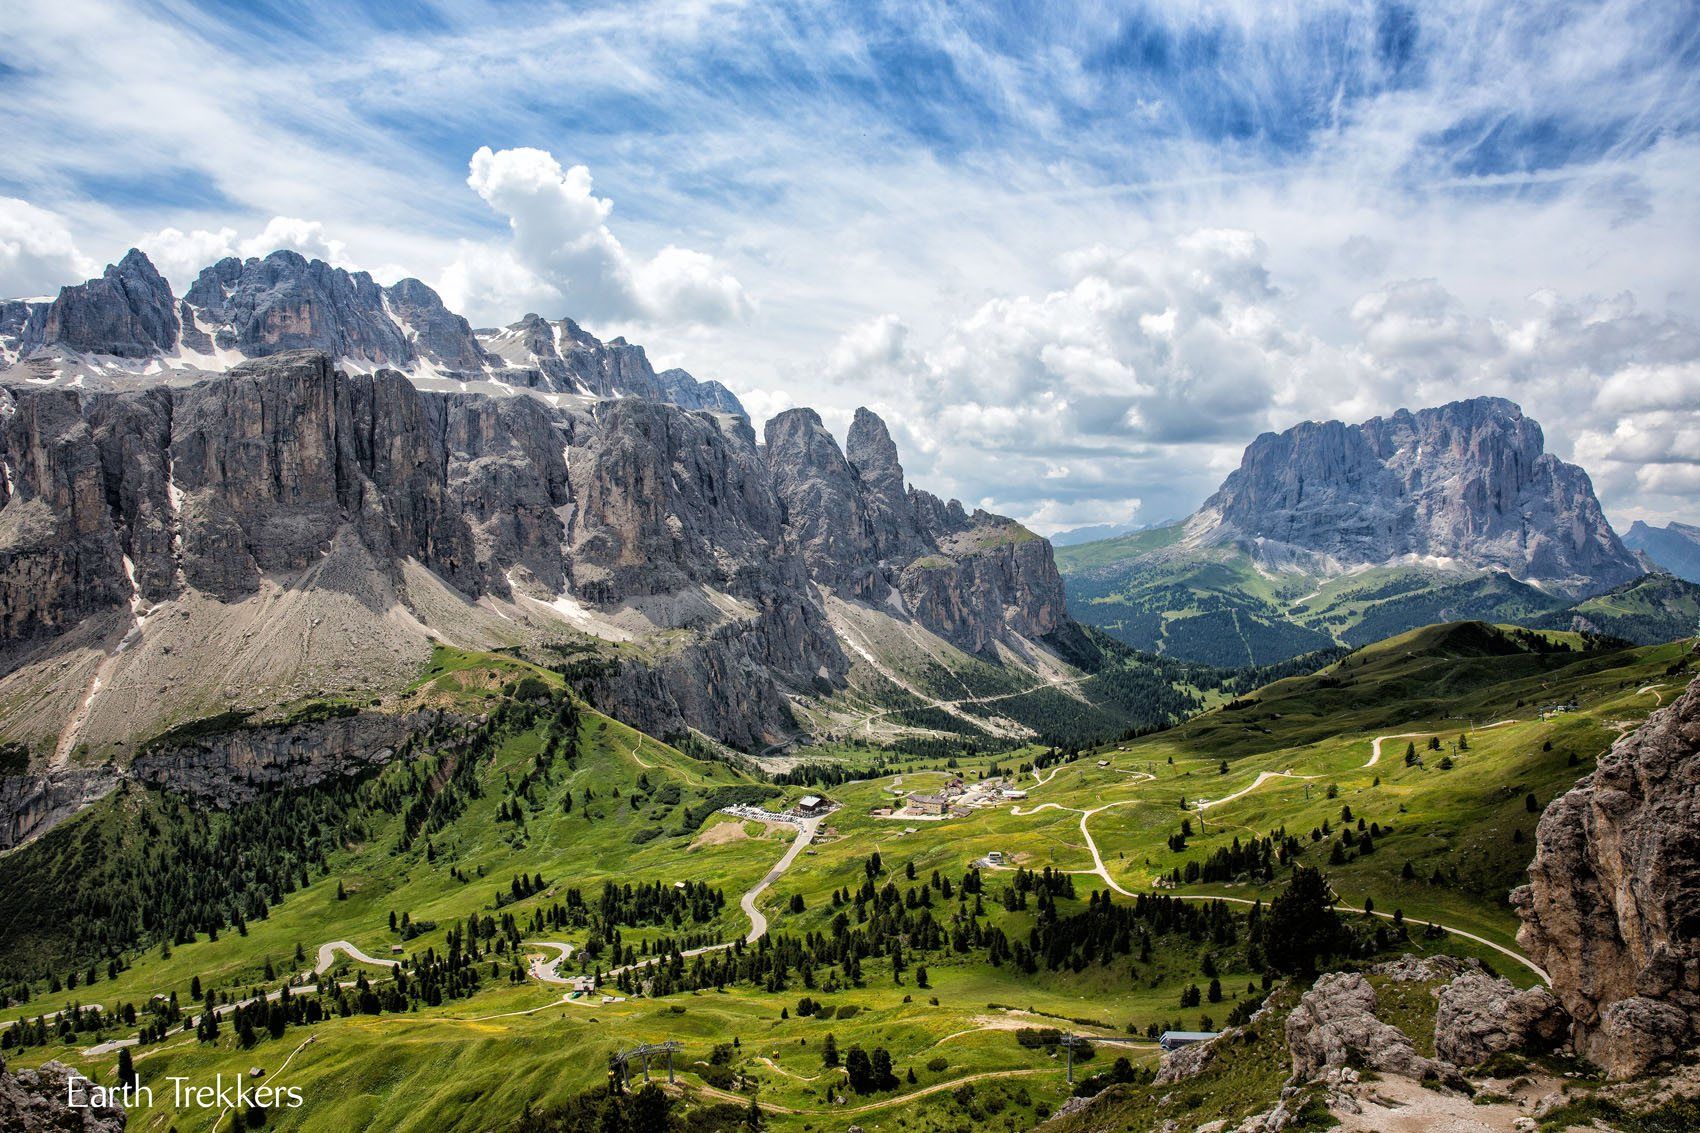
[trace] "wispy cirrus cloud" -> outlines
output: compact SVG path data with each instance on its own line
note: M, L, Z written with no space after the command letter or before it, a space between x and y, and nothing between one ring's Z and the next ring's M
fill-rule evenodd
M30 262L79 274L151 232L188 262L204 248L244 250L277 217L304 218L352 264L425 277L489 323L537 305L643 338L657 358L727 382L759 406L811 401L840 423L863 400L900 422L908 464L932 485L1058 527L1137 499L1147 519L1190 509L1254 431L1315 413L1369 414L1466 390L1516 395L1547 416L1555 448L1591 460L1615 515L1680 513L1687 505L1670 474L1638 476L1626 455L1666 440L1679 456L1683 426L1650 416L1692 414L1686 339L1698 309L1700 15L1689 6L1634 0L1582 3L1210 2L1008 7L949 4L453 4L248 6L73 0L19 11L0 47L0 90L12 112L0 130L0 191L51 214L66 253ZM1245 257L1188 245L1209 233L1245 233ZM1632 405L1627 390L1654 390L1658 405ZM0 231L0 291L11 284ZM488 147L484 175L467 164Z

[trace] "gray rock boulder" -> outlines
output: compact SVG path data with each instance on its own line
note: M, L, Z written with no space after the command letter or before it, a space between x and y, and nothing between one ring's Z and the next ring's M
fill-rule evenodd
M1327 1071L1349 1067L1363 1068L1419 1079L1453 1080L1458 1076L1455 1067L1418 1054L1410 1037L1376 1017L1376 992L1368 980L1359 973L1330 973L1320 977L1289 1015L1285 1028L1292 1061L1293 1081L1300 1083L1318 1079Z
M1634 1076L1675 1050L1691 1048L1700 1037L1700 757L1700 682L1695 682L1671 704L1651 715L1640 728L1618 740L1592 773L1547 807L1538 826L1529 883L1511 895L1522 920L1518 943L1550 973L1553 989L1574 1021L1576 1048L1616 1077Z
M1544 986L1518 990L1508 981L1477 969L1462 973L1443 987L1438 995L1435 1037L1436 1056L1461 1067L1477 1066L1496 1053L1514 1051L1540 1054L1561 1047L1568 1035L1570 1021L1557 997Z
M1693 1046L1693 1029L1689 1014L1681 1008L1663 1000L1634 996L1608 1004L1601 1010L1597 1032L1592 1033L1590 1049L1596 1061L1608 1068L1614 1078L1623 1079L1636 1078L1669 1064Z
M123 1133L128 1117L122 1107L109 1104L72 1107L68 1102L68 1085L72 1077L87 1079L74 1069L54 1059L35 1069L10 1070L0 1061L0 1129L22 1133Z

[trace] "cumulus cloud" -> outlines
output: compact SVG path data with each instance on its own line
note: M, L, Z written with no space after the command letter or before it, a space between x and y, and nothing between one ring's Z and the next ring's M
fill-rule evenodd
M834 382L876 384L902 378L914 372L921 364L921 359L907 348L910 329L897 315L888 313L867 321L844 333L833 347L826 361L826 375Z
M1476 312L1431 277L1390 282L1355 300L1344 332L1327 338L1306 326L1271 281L1265 245L1248 231L1209 229L1125 250L1096 246L1062 258L1069 285L1043 294L996 298L967 313L923 347L897 315L887 315L849 329L826 355L825 373L907 407L895 424L929 476L943 484L981 487L983 504L1011 512L1043 532L1135 513L1143 520L1177 517L1194 509L1258 432L1314 418L1349 420L1483 394L1512 397L1547 427L1550 449L1583 463L1617 499L1633 497L1645 515L1680 510L1679 491L1700 473L1700 330L1691 321L1643 310L1629 294L1573 299L1538 291L1513 315Z
M443 277L444 293L479 314L501 306L503 318L514 316L513 299L524 298L527 309L546 308L549 315L569 314L587 322L630 320L664 324L717 324L745 318L751 304L738 280L706 253L669 245L649 259L633 256L607 226L614 202L594 193L590 171L583 164L564 169L550 152L533 148L493 150L482 146L471 158L467 183L495 212L506 216L512 239L504 248L467 244Z
M1249 232L1208 228L1169 242L1124 250L1095 246L1063 257L1061 267L1070 284L1043 294L1002 297L982 303L923 349L913 344L910 328L890 314L853 326L829 351L823 369L833 381L875 390L903 408L894 425L934 483L981 487L975 498L1008 509L1041 530L1112 520L1155 506L1167 515L1191 509L1174 472L1211 466L1219 446L1239 444L1260 429L1296 374L1307 372L1323 345L1282 321L1260 241Z
M142 237L135 243L179 292L185 290L203 268L225 257L246 258L265 255L278 250L293 250L311 259L319 259L337 266L350 267L346 244L329 236L322 222L276 215L260 231L245 239L233 228L184 230L168 227Z
M68 228L58 215L16 198L0 196L0 294L9 296L51 294L66 282L87 277L99 270L95 262L80 252Z

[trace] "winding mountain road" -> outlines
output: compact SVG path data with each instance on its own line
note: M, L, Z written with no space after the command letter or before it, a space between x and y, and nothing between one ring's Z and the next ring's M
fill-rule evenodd
M1406 917L1404 922L1421 925L1432 925L1452 934L1468 939L1485 946L1513 960L1529 969L1545 984L1550 986L1551 980L1547 972L1520 953L1476 934L1439 922ZM1130 898L1138 896L1116 882L1107 869L1087 826L1088 818L1119 803L1113 803L1083 812L1080 827L1094 862L1093 872L1116 892ZM1251 899L1205 894L1187 894L1168 892L1163 894L1181 900L1216 901L1250 906L1257 902ZM1345 913L1359 913L1363 910L1341 905L1332 905L1333 911ZM1371 915L1391 922L1396 918L1391 914L1375 911Z
M530 975L541 982L560 985L569 985L573 980L558 975L558 967L572 956L574 949L571 944L552 941L527 941L524 946L556 949L557 955L552 961L541 955L532 957L529 966Z
M756 906L755 902L791 865L799 854L813 841L822 819L817 817L803 820L798 834L786 852L759 882L740 897L739 906L751 920L751 928L744 943L754 943L767 933L768 920ZM716 946L724 949L731 945Z
M341 952L358 962L394 969L400 966L398 961L391 959L380 959L368 955L346 940L338 940L321 944L317 951L317 962L311 974L321 975L335 966L335 953Z
M1252 792L1271 779L1284 778L1307 780L1321 778L1321 775L1299 775L1290 771L1280 772L1260 772L1254 782L1238 791L1218 799L1198 802L1196 809L1202 811L1231 802Z
M755 904L761 895L792 865L799 854L813 841L825 817L802 819L798 834L784 854L766 874L739 898L739 906L750 920L751 927L743 942L752 945L768 932L768 919ZM560 952L556 959L534 957L530 965L531 974L543 982L560 985L569 985L584 977L561 977L558 968L572 955L573 945L551 941L526 941L526 947L552 948ZM658 962L658 958L651 957L641 961L611 969L601 975L602 980L615 978L624 973L643 969ZM707 945L683 951L679 955L688 958L732 948L733 944L729 942Z
M1138 896L1117 882L1110 874L1089 828L1089 820L1098 813L1139 800L1123 799L1081 811L1080 829L1093 862L1092 870L1066 872L1095 875L1116 893L1132 898ZM1405 916L1406 923L1435 927L1485 946L1528 968L1544 983L1550 986L1551 980L1547 972L1521 953L1481 936L1447 924ZM1271 779L1278 778L1312 779L1321 776L1302 776L1289 772L1262 772L1251 785L1223 798L1199 805L1201 810L1220 805L1246 795ZM1185 900L1218 901L1249 906L1257 903L1250 899L1204 894L1186 894L1166 892L1165 895ZM1011 807L1010 814L1017 816L1033 815L1045 809L1078 810L1054 802L1044 802L1030 808ZM1381 744L1384 740L1432 735L1437 733L1410 733L1377 737L1373 743L1371 760L1363 767L1373 766L1379 758ZM1336 904L1333 910L1344 913L1359 913L1363 910ZM1395 916L1376 910L1371 915L1392 922ZM1484 727L1489 728L1513 724L1516 720L1505 720ZM1143 773L1146 781L1156 781L1156 776Z

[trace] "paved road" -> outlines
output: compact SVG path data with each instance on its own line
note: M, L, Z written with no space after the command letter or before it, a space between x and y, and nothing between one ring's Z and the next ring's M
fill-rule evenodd
M746 943L754 943L766 934L768 925L767 918L756 906L756 901L791 865L804 848L813 841L822 819L817 817L803 820L798 834L787 851L759 882L740 897L740 906L750 919L752 927L746 938Z
M301 973L300 980L307 981L335 967L335 953L343 952L356 961L394 970L401 966L397 960L371 957L346 940L325 942L318 947L315 967L310 971ZM82 1050L85 1056L96 1057L138 1044L138 1038L132 1037L110 1040ZM269 1002L279 1000L282 992L281 988L257 998L250 997L233 1003L215 1006L214 1015L221 1018L231 1014L239 1007L262 1000ZM198 1021L198 1015L191 1014L184 1016L191 1025ZM338 986L354 987L356 981L343 980ZM48 1015L50 1019L58 1016L56 1012ZM298 991L305 983L296 984Z
M550 941L526 941L525 946L555 949L558 955L552 960L540 955L532 958L530 965L530 975L541 982L562 985L572 984L573 980L567 977L561 977L558 973L559 966L571 958L575 948L569 943Z
M1105 810L1139 800L1128 799L1112 802L1081 812L1080 829L1094 864L1090 871L1067 871L1097 875L1111 890L1128 897L1137 897L1135 893L1124 888L1110 875L1087 825L1091 817ZM1548 973L1522 954L1478 935L1446 924L1408 917L1405 922L1420 925L1434 925L1450 933L1479 943L1525 966L1550 986L1551 981ZM1187 900L1210 900L1249 905L1256 903L1249 899L1200 894L1182 894L1164 891L1165 895ZM1280 777L1311 778L1287 773L1263 772L1252 785L1228 797L1206 805L1213 806L1241 796L1270 779ZM1029 815L1048 808L1067 810L1075 809L1052 803L1044 803L1030 809L1011 807L1011 813L1018 816ZM1362 912L1351 907L1335 905L1335 911L1347 913ZM1407 738L1403 736L1383 736L1374 741L1377 756L1381 739ZM1392 914L1376 911L1372 915L1391 922ZM1497 727L1516 722L1507 719L1486 727Z
M1225 804L1252 792L1271 779L1288 778L1304 780L1322 778L1318 775L1298 775L1290 771L1282 772L1263 771L1259 774L1253 783L1236 792L1218 799L1197 803L1197 809L1201 811Z
M399 962L393 959L380 959L367 955L346 940L337 940L320 945L317 952L317 962L311 974L321 975L335 966L335 953L342 952L358 962L394 969L400 966Z
M745 938L745 943L754 943L763 937L768 929L767 917L756 907L756 901L793 863L795 859L813 840L825 816L802 820L798 834L785 853L766 875L740 897L739 906L751 920L751 928ZM652 957L635 963L611 969L601 975L604 982L625 972L641 970L659 961ZM686 958L729 949L734 946L730 943L717 943L683 951L680 955ZM548 942L527 942L560 948L569 946ZM569 983L568 979L557 979L548 982ZM559 959L550 969L559 964Z

